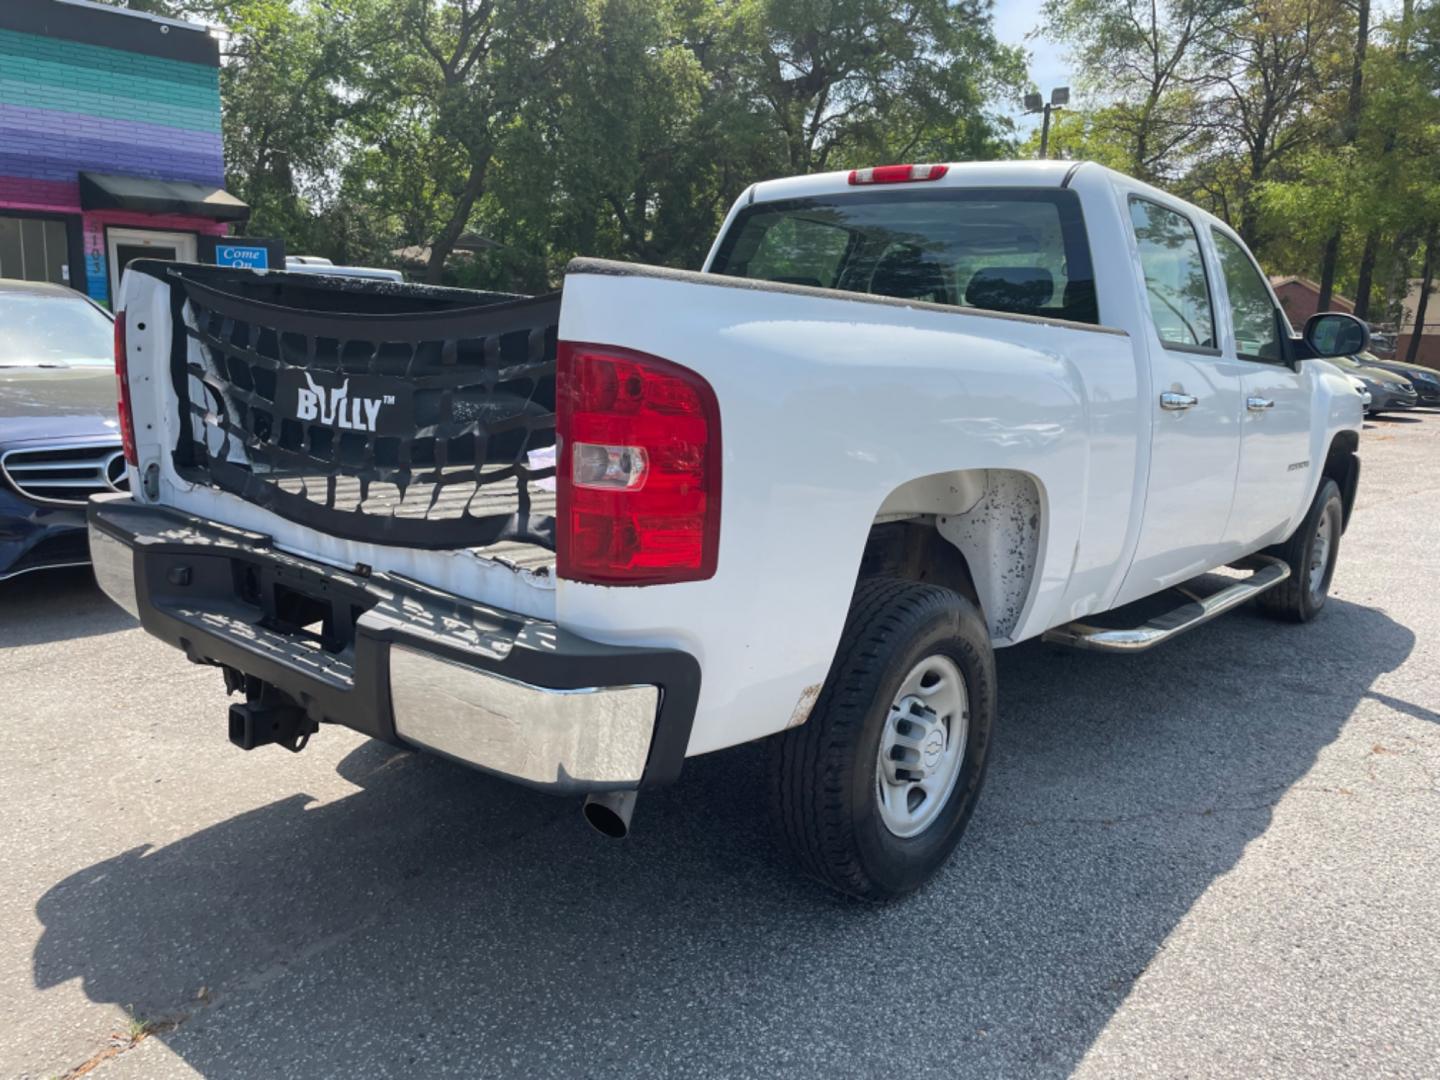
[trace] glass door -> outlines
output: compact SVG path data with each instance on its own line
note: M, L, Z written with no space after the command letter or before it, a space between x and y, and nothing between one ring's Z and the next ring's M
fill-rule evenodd
M142 258L195 262L197 253L197 239L195 233L167 232L138 229L108 228L107 236L112 307L117 297L124 270L131 261Z

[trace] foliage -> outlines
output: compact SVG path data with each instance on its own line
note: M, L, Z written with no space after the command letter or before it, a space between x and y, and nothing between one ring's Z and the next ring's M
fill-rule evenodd
M1373 287L1382 295L1369 308L1372 318L1392 317L1440 217L1440 181L1433 164L1440 156L1440 5L1431 0L1403 0L1391 21L1370 22L1368 0L1049 0L1045 7L1048 33L1070 45L1083 97L1082 107L1060 115L1051 143L1067 156L1094 158L1160 184L1206 206L1238 229L1269 269L1321 278L1332 251L1337 285L1365 304Z
M698 266L731 202L752 182L777 175L885 161L992 157L1012 152L1006 108L1023 87L1021 52L996 41L985 0L372 0L129 0L129 5L227 27L222 74L229 185L253 206L252 232L285 235L291 250L372 263L394 263L396 251L425 252L425 265L411 268L431 279L510 288L543 289L577 253ZM467 252L467 233L484 237L484 250Z
M986 0L110 0L225 27L222 76L228 184L253 206L252 234L285 236L290 249L357 263L395 265L408 252L411 273L469 285L524 290L548 288L576 253L698 266L729 206L751 182L775 176L893 161L958 160L1037 154L1038 133L1018 146L1009 113L1027 83L1022 52L997 41ZM1196 200L1235 226L1271 270L1318 276L1333 264L1340 289L1376 290L1375 312L1393 311L1440 220L1440 0L1394 0L1369 18L1371 0L1046 0L1045 33L1069 47L1076 77L1074 103L1053 116L1051 155L1100 161Z

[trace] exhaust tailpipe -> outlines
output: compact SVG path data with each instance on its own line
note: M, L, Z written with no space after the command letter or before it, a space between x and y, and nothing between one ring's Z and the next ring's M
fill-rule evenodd
M587 796L582 807L582 813L588 823L603 835L616 839L627 837L638 793L631 790L597 793Z

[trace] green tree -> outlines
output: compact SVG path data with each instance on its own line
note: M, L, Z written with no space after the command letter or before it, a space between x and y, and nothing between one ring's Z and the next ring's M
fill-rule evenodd
M1345 111L1335 142L1339 148L1351 148L1355 145L1364 108L1364 73L1369 45L1371 8L1370 0L1356 0L1355 44ZM1321 260L1318 306L1321 311L1330 309L1340 244L1344 230L1343 222L1337 221L1326 241Z
M425 278L492 287L544 288L578 252L696 267L729 206L749 183L777 175L888 161L993 157L1013 152L1010 123L999 104L1016 96L1024 82L1023 55L995 40L988 0L368 0L129 0L132 6L227 27L221 75L229 187L252 205L254 231L285 235L291 248L353 262L385 263L396 248L427 250ZM452 259L466 232L482 233L485 249Z
M1049 36L1070 45L1082 91L1106 110L1105 128L1123 149L1126 172L1156 183L1174 179L1204 133L1208 92L1217 79L1211 63L1239 0L1047 0L1043 10Z
M436 145L427 147L422 159L438 170L429 179L436 214L432 228L414 240L429 247L425 280L439 283L446 263L486 188L492 167L506 137L514 131L527 104L554 92L566 61L578 59L574 46L583 37L586 11L582 0L533 0L525 4L507 4L492 0L366 0L362 23L374 46L358 58L354 92L385 105L389 115L416 123Z
M1336 91L1334 58L1344 50L1345 21L1338 0L1253 0L1224 23L1210 46L1206 66L1214 76L1209 104L1201 124L1210 137L1194 168L1191 186L1206 190L1224 217L1236 225L1248 245L1257 249L1264 241L1259 203L1260 186L1324 134L1325 103Z
M725 23L716 43L735 78L741 104L762 119L777 140L785 173L808 173L845 164L932 157L997 157L1009 125L986 107L997 98L1016 98L1025 80L1022 51L1002 45L995 39L988 3L967 0L740 0L719 5Z

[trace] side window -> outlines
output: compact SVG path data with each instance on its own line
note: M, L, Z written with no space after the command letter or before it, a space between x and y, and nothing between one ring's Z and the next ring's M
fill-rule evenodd
M750 276L771 281L820 287L834 287L852 235L844 228L797 217L789 217L774 221L766 231L749 263Z
M1194 227L1186 217L1149 200L1131 197L1130 213L1138 247L1151 312L1161 341L1168 346L1214 350L1217 344L1211 302L1199 239Z
M1226 294L1231 309L1238 355L1248 359L1279 363L1283 358L1276 307L1256 266L1242 246L1224 233L1212 229L1212 234L1219 256Z

